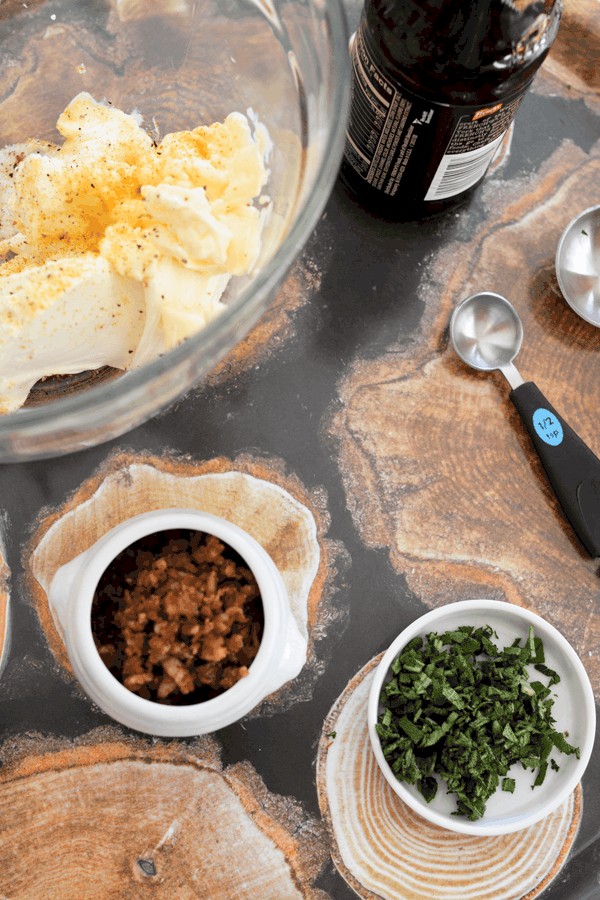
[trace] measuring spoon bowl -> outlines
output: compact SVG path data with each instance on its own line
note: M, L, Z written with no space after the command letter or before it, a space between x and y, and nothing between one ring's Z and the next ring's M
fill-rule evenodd
M490 292L480 292L462 301L453 313L450 325L452 343L459 357L468 365L481 371L490 371L501 368L512 362L519 351L523 340L523 328L519 317L511 303L500 295Z

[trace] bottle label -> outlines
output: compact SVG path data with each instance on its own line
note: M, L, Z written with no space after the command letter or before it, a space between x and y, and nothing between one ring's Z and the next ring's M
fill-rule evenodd
M420 199L427 201L440 200L457 195L475 185L485 174L517 110L523 95L485 107L451 106L419 97L403 87L402 91L382 73L369 51L359 28L354 39L351 52L354 71L351 114L348 126L345 155L348 162L369 184L391 197L397 193L403 180L410 183L410 190L414 197L415 186L420 186Z
M437 200L452 196L474 185L486 172L517 110L522 98L520 97L507 103L499 103L491 107L483 108L460 117L425 197L425 200Z

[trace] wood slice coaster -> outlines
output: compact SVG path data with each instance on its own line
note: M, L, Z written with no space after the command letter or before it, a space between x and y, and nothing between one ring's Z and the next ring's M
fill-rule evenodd
M50 513L45 510L24 555L25 585L35 607L53 654L68 673L72 672L64 646L52 617L47 598L50 583L58 568L88 548L114 526L140 513L163 508L193 508L222 517L244 529L260 543L275 562L286 586L292 611L301 632L309 640L308 661L298 677L262 703L258 709L266 713L274 702L278 712L297 701L310 699L313 684L322 668L315 651L315 641L342 622L344 614L333 605L334 580L344 549L325 537L329 522L325 494L318 489L312 492L303 487L296 476L285 474L281 461L240 457L234 462L221 458L204 462L118 453L109 459L76 493L63 507Z
M572 218L600 196L600 141L587 152L566 139L533 175L505 180L494 175L481 186L477 210L464 211L448 228L446 243L428 262L418 288L424 307L420 325L410 342L395 339L390 328L389 344L376 358L358 359L338 387L342 403L331 423L349 509L363 541L371 548L388 548L393 567L406 578L407 587L430 608L458 600L487 597L527 607L555 625L578 652L592 682L596 700L600 699L600 586L597 561L590 558L566 520L529 437L508 396L510 388L499 373L478 373L461 362L448 342L448 325L453 310L461 300L482 289L494 291L509 299L523 320L524 341L516 362L524 379L534 381L593 451L600 456L600 331L577 316L564 301L555 278L554 259L559 236Z
M598 62L600 51L600 7L596 0L565 0L559 30L549 55L545 61L540 74L550 73L566 87L564 94L572 101L582 99L596 113L600 112L600 68ZM533 89L537 91L538 77L535 78ZM590 206L597 201L590 199Z
M492 897L496 900L533 900L556 876L563 865L579 826L582 802L580 786L551 816L524 830L504 836L484 837L457 834L434 825L421 818L394 793L381 773L371 748L367 727L367 702L374 672L383 654L369 662L352 680L334 705L324 725L317 760L317 785L321 812L330 832L333 859L340 873L357 894L366 900L479 900Z
M10 571L6 562L6 556L3 535L0 531L0 674L8 656L9 644L9 601L10 597L9 588L9 583Z
M329 855L324 827L305 813L294 799L271 794L250 764L245 762L221 769L218 745L208 736L191 744L111 740L110 729L100 729L78 743L47 751L29 741L24 757L4 767L0 779L0 896L18 900L96 900L100 898L178 900L328 900L328 895L312 886Z

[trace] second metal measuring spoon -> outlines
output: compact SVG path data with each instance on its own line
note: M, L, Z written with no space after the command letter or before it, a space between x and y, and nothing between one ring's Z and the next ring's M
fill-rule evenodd
M480 292L462 301L452 315L450 326L451 340L458 355L467 365L482 371L500 370L511 386L510 398L520 415L534 443L551 484L573 528L592 557L600 556L600 461L550 404L533 382L524 382L513 362L521 346L523 335L522 324L513 306L502 296L489 292Z

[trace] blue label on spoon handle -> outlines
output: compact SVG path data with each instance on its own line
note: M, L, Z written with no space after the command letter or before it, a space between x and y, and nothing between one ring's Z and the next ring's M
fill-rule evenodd
M556 446L562 442L563 438L563 430L561 424L555 415L549 411L543 408L538 408L533 415L533 424L537 433L541 439L549 445Z

